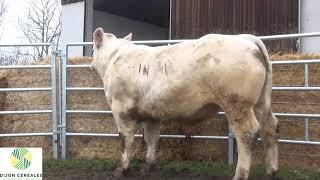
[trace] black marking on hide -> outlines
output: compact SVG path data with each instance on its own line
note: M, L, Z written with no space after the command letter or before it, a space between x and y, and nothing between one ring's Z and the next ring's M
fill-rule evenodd
M221 60L222 59L217 58L214 58L214 60L216 64L220 64Z
M166 67L166 63L164 66L166 76L168 76L167 68Z
M148 66L144 66L143 71L143 75L147 75L148 77L149 68L149 64Z

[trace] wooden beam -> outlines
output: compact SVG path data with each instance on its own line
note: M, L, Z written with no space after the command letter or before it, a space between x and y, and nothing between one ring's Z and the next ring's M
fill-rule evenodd
M61 0L61 5L66 5L67 4L79 2L80 2L85 0Z
M93 27L93 0L85 0L85 15L84 32L84 41L86 42L90 42L92 41ZM84 49L84 55L87 56L91 55L92 54L91 49L92 51L92 47L90 46L86 46Z

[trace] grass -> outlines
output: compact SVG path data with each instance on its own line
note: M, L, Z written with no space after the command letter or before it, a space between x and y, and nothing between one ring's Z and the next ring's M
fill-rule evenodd
M156 172L157 176L164 177L174 177L177 175L181 174L193 176L210 177L229 177L233 175L235 171L235 166L229 166L224 163L220 162L206 162L184 161L160 161L156 167L151 172ZM44 163L44 175L57 177L58 176L66 176L75 173L89 173L87 172L96 173L103 172L107 174L111 175L112 171L116 168L116 162L112 160L67 160L63 161L59 160L45 160ZM279 178L286 180L298 179L313 180L320 179L320 172L315 170L305 169L281 168L279 174ZM138 176L139 169L142 165L142 160L134 159L130 166L130 176ZM264 166L256 166L253 167L250 175L250 179L260 179L264 174Z

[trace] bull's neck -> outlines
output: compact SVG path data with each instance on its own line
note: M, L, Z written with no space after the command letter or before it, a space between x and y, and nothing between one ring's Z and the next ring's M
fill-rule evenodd
M118 44L112 47L106 57L104 62L102 62L103 64L101 67L100 65L98 69L97 67L98 72L103 80L107 74L108 76L108 72L110 72L110 70L109 70L113 64L113 60L114 61L117 59L119 50L123 47L127 45L129 43L121 41L123 42L118 42Z

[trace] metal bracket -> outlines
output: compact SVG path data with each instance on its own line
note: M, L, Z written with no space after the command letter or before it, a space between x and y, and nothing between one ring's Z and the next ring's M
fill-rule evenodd
M66 125L64 124L60 124L62 125L57 125L57 127L62 128L66 128Z

